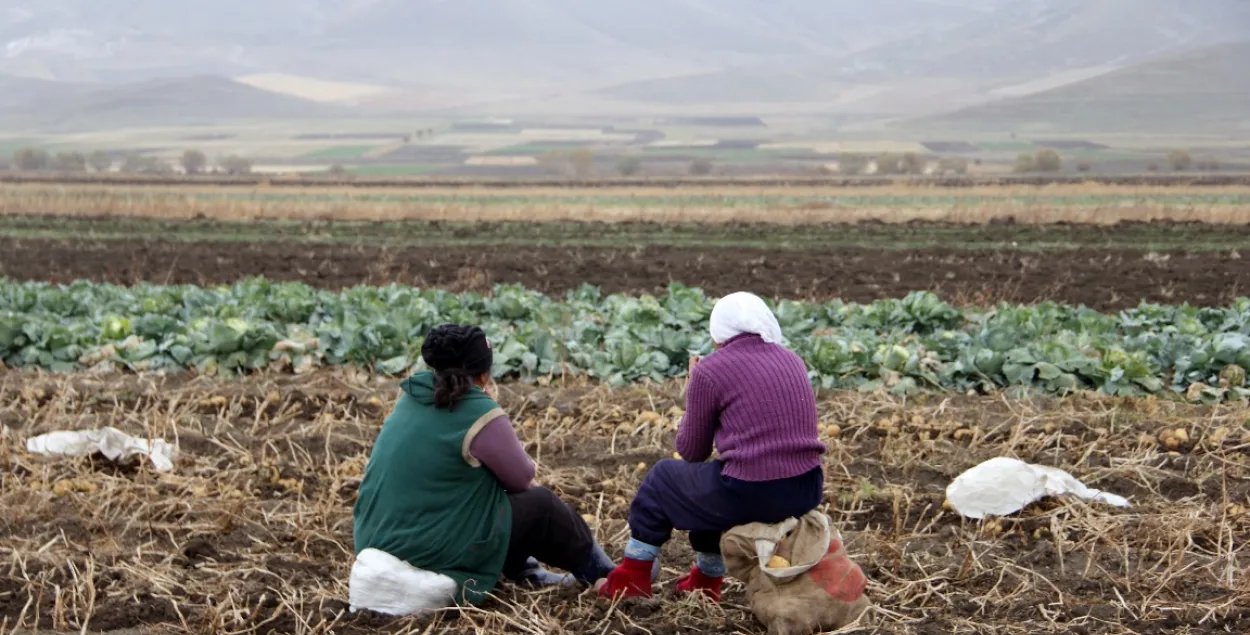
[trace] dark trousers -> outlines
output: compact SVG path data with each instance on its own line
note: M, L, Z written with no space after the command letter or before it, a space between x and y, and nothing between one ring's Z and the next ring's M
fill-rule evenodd
M823 500L823 470L819 467L799 476L773 481L749 482L722 476L722 462L692 463L674 459L666 459L657 463L645 477L630 508L629 523L632 538L658 547L669 540L674 529L689 531L691 547L698 553L720 554L721 533L733 527L754 522L778 523L792 517L799 517L816 508Z
M503 571L505 577L514 578L525 569L527 559L533 557L543 564L576 573L584 571L591 562L595 542L591 530L582 517L547 488L533 487L525 491L508 495L512 510L512 524L510 541Z

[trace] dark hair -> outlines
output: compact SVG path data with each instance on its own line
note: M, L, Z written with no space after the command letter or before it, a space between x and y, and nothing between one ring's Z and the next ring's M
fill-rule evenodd
M494 361L489 342L481 328L474 326L448 324L437 327L427 335L422 346L422 357L433 370L434 378L434 403L437 408L452 409L471 390L475 378L489 372Z
M434 404L438 408L454 409L455 405L469 392L474 382L470 374L462 369L434 371Z

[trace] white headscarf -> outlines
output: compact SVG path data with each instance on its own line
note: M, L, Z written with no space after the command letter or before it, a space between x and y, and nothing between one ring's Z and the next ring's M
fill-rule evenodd
M781 343L782 333L777 319L761 298L751 293L739 292L722 297L714 306L710 319L710 333L714 343L721 344L743 333L759 334L765 342L777 344Z

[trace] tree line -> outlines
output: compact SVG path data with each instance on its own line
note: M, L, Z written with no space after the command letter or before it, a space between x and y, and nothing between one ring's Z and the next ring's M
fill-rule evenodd
M175 165L161 158L132 152L118 156L99 150L86 154L79 152L59 152L54 154L40 148L26 147L14 151L12 158L12 169L25 172L93 172L102 173L116 171L128 174L175 174ZM211 164L206 154L198 150L187 150L178 158L177 165L186 174L221 173L232 175L248 174L252 172L252 162L246 158L232 155L221 157Z
M79 152L49 152L41 148L23 147L12 154L11 169L23 172L103 173L115 171L126 174L171 175L180 171L186 174L211 174L244 175L252 173L253 164L248 158L233 155L220 157L213 162L201 150L187 149L175 162L134 152L119 154L99 150L86 154ZM912 175L931 174L941 176L966 175L972 163L981 164L980 158L972 161L963 157L939 157L935 164L927 157L915 152L885 152L876 155L843 153L837 157L836 172L848 176L869 174L890 175ZM537 157L538 165L548 174L563 174L582 179L594 175L596 158L590 149L581 148L568 151L548 151ZM1064 160L1054 148L1043 148L1031 153L1019 153L1010 170L1016 174L1057 173L1063 170ZM1214 156L1207 156L1196 159L1185 149L1174 149L1165 156L1167 166L1173 171L1219 171L1222 165ZM615 167L622 176L633 176L642 173L643 163L639 157L631 154L620 157ZM708 176L717 170L709 158L695 158L686 169L692 176ZM1088 172L1093 168L1087 160L1074 165L1077 172ZM343 177L347 172L341 165L330 167L329 174ZM1150 163L1146 169L1151 172L1160 171L1159 163ZM835 169L831 166L821 170L830 173Z

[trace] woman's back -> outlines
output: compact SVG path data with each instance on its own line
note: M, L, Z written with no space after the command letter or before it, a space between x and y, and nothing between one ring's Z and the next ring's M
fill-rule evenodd
M420 373L402 382L404 392L384 424L369 460L354 509L354 536L356 553L371 548L383 551L420 568L445 574L463 585L467 594L484 593L494 586L507 551L511 513L505 490L489 471L471 465L464 449L464 439L471 429L502 414L493 400L479 389L464 396L452 410L434 407L434 382L431 373Z
M765 342L759 336L748 334L729 339L722 348L699 363L692 372L687 399L687 413L678 435L677 448L687 460L704 460L713 439L720 458L725 462L724 475L741 480L758 481L782 479L802 474L818 466L826 447L820 442L816 403L805 363L793 352L779 345Z

